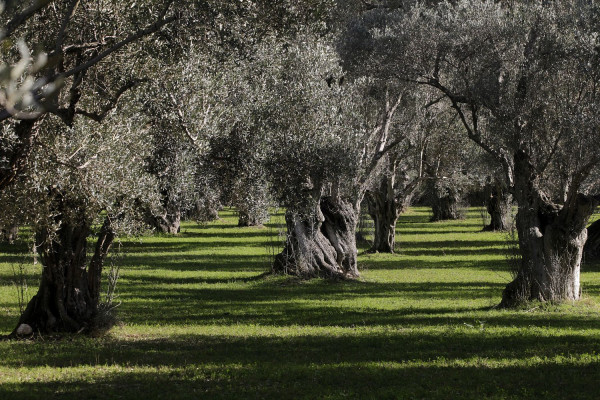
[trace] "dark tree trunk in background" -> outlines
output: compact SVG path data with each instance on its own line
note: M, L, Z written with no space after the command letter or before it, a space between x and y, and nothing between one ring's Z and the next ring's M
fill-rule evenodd
M5 228L1 228L0 231L0 241L8 242L11 243L15 240L17 239L18 235L19 227L15 225Z
M263 220L262 216L258 216L250 212L241 210L238 213L238 227L253 227L262 226Z
M86 262L87 239L90 233L90 221L83 219L74 221L61 219L60 214L55 221L61 225L56 233L43 229L36 233L37 250L43 267L39 291L29 302L12 335L15 336L19 327L23 324L29 325L34 332L76 332L89 330L94 327L94 319L97 313L100 296L100 282L103 263L113 241L114 237L108 218L101 228L95 250L88 270Z
M487 185L486 184L485 193L487 205L487 210L490 215L490 224L483 229L486 231L506 231L510 230L510 221L512 201L512 197L505 185L499 179L494 179L494 181Z
M26 167L35 139L38 134L38 127L41 122L40 118L36 119L30 119L22 120L15 124L14 132L18 139L17 144L9 145L0 142L0 168L0 190L3 190L14 182L17 177Z
M504 290L501 306L512 306L526 300L554 301L577 300L581 297L580 278L580 269L584 245L587 237L586 225L596 206L594 198L572 192L563 206L554 205L535 187L535 171L524 152L515 154L515 197L519 206L516 221L521 258L521 264L515 278Z
M220 206L212 204L207 204L201 201L197 201L194 206L192 210L187 214L188 217L195 220L199 222L208 222L213 221L219 219L219 212Z
M305 278L321 277L332 278L353 278L359 275L357 267L357 252L355 234L357 219L353 206L348 203L328 197L324 197L311 207L306 208L307 212L302 213L291 210L286 211L287 238L284 250L276 256L273 268L275 272L285 273Z
M598 220L593 223L587 228L587 240L584 249L588 257L600 258L600 220Z
M428 196L432 212L431 222L446 220L457 220L462 218L461 209L461 195L459 190L453 186L440 188L436 183L436 179L429 180L428 189Z
M394 253L395 245L395 233L396 223L399 215L398 208L392 192L390 197L386 190L385 192L379 191L367 192L366 197L368 204L368 212L374 222L374 235L372 247L369 251L374 252Z

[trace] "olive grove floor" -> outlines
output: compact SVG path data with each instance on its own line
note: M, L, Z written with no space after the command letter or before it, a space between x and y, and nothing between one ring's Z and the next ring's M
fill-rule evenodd
M281 276L265 276L272 254L281 248L282 217L278 213L265 228L236 228L233 211L222 212L222 220L205 225L185 223L179 237L157 236L123 240L121 255L114 260L121 267L118 294L120 324L102 337L47 337L33 341L0 341L0 399L47 398L125 399L270 398L276 399L409 398L542 398L546 399L597 398L600 375L600 264L586 263L582 277L584 300L575 304L545 305L534 304L512 311L494 309L510 276L506 255L509 250L506 233L483 233L480 209L470 209L464 221L429 223L426 208L412 208L398 223L398 255L360 254L361 280L345 282L301 281ZM19 313L15 270L22 264L29 287L27 296L34 295L40 266L33 266L24 244L0 246L0 335L11 332Z

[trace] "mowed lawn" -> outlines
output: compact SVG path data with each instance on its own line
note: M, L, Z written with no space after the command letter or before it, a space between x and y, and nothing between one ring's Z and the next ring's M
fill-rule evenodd
M42 398L135 399L259 398L282 399L413 399L485 398L594 399L600 398L600 264L586 263L582 276L584 300L576 304L548 305L531 304L518 310L494 310L511 275L506 262L506 233L483 233L480 211L472 208L463 221L429 223L427 208L412 208L398 223L398 255L364 254L364 247L359 257L362 278L356 281L332 282L323 280L301 281L287 277L263 275L269 269L269 254L280 250L282 215L278 215L264 228L237 228L233 211L221 212L221 220L205 225L185 223L179 237L157 236L123 240L118 298L120 323L105 336L93 338L82 336L45 337L36 341L0 341L0 399ZM12 266L20 262L26 245L0 246L0 334L9 334L18 319L18 304ZM35 281L41 267L28 264L29 297L35 293Z

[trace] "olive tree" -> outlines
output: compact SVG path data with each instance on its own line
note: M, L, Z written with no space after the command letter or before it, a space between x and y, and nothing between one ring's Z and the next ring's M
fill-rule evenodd
M413 197L427 180L427 162L426 154L435 131L435 121L438 117L439 112L433 107L426 107L430 101L425 93L411 93L412 98L402 104L402 109L398 117L408 117L406 123L398 125L393 136L405 139L383 157L381 166L372 180L370 186L365 193L369 213L374 222L374 232L373 241L370 251L394 253L396 246L396 225L398 218L409 206Z
M367 41L374 43L369 54L378 60L381 69L400 74L417 85L434 88L449 101L467 136L501 166L507 183L518 206L516 221L522 262L514 280L503 291L502 306L510 306L521 300L536 299L544 301L581 298L580 267L583 247L586 240L586 224L600 197L597 176L600 160L599 148L600 132L598 80L597 6L592 4L559 2L547 4L513 3L510 7L488 1L473 0L441 5L432 9L419 7L407 15L387 18L385 30L368 30Z
M266 147L262 136L254 133L251 127L247 126L241 121L231 126L227 134L213 137L210 144L210 152L207 157L220 181L221 196L222 202L236 207L239 215L238 226L261 226L268 218L268 209L270 201L269 187L266 168ZM239 109L233 105L232 109Z
M117 233L133 233L139 226L138 202L156 203L156 181L144 171L144 159L148 154L148 131L138 128L146 124L134 115L129 115L125 118L108 117L110 123L98 124L85 119L79 120L65 132L61 122L54 117L44 124L45 147L36 146L30 158L26 174L20 176L19 180L2 192L5 218L30 225L35 233L35 247L42 265L42 276L38 292L29 302L17 325L26 324L35 332L92 330L96 327L100 303L101 277L104 262ZM96 238L91 258L88 253L88 240L91 236Z
M49 0L36 0L28 2L7 2L5 11L0 15L4 43L8 44L15 37L20 38L20 52L7 51L4 55L9 66L19 57L18 65L30 68L13 68L10 72L18 85L4 83L1 91L5 99L0 110L0 121L13 123L11 146L3 146L0 150L0 158L5 161L0 173L0 191L10 185L23 170L33 146L40 139L39 132L45 132L42 126L45 118L49 114L59 117L66 126L72 125L76 116L83 116L98 121L104 119L123 94L140 83L140 78L131 73L131 68L121 68L119 56L124 49L131 49L132 44L173 22L179 17L171 1L156 1L142 7L101 1L86 4L76 0L61 2ZM33 62L23 43L41 50L37 61ZM107 60L120 66L109 70L96 68ZM91 103L87 102L91 95L102 100ZM136 54L129 53L130 62Z
M19 323L40 331L77 331L91 329L98 310L98 295L102 264L118 225L125 227L138 210L148 208L139 203L156 203L159 186L145 168L144 162L150 158L147 125L153 122L138 116L141 102L129 99L125 107L118 107L131 90L147 82L147 78L162 79L160 70L150 71L146 68L154 60L181 57L181 38L196 40L217 54L225 54L230 42L236 44L251 31L253 39L271 30L270 23L283 28L298 23L290 18L288 2L253 1L241 2L156 0L139 5L135 3L36 0L29 2L10 2L0 22L4 28L4 39L21 35L26 43L33 43L47 54L47 62L21 73L32 75L33 85L25 78L21 94L13 96L13 104L4 101L0 115L5 141L12 144L0 149L3 166L0 172L0 195L9 197L20 204L30 201L28 218L20 219L34 227L38 250L44 268L38 294L31 300ZM87 238L99 215L104 218L95 252L86 268ZM323 10L319 2L308 2L292 10L309 19ZM8 65L19 65L19 57L27 59L25 52L8 54ZM12 209L2 214L16 220L21 210ZM153 40L141 40L157 32ZM191 132L193 138L202 132ZM43 156L50 151L53 157Z
M596 258L600 257L600 222L596 221L590 225L587 229L587 233L588 237L584 249L589 257Z
M245 81L246 89L241 91L248 95L245 127L266 139L267 157L266 170L274 198L286 208L287 239L284 251L275 258L274 270L306 277L357 277L355 233L359 206L376 173L381 167L384 155L402 142L395 135L399 106L406 101L401 88L378 86L366 79L346 79L338 57L329 39L306 33L294 41L284 42L275 41L257 49L256 58L247 70L253 71Z

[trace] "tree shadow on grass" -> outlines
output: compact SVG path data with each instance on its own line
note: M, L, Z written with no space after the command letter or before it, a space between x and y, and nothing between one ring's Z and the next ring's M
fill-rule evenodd
M134 269L149 270L191 271L255 271L262 270L263 272L267 270L267 255L215 255L211 254L201 255L192 255L184 254L180 256L148 255L133 256L128 255L118 262L122 267Z
M248 241L242 240L236 241L230 240L216 241L194 242L176 241L176 240L168 242L154 243L149 242L145 243L125 243L122 247L122 251L127 254L149 254L149 257L152 257L152 253L185 253L203 251L207 252L214 248L228 248L234 251L238 250L243 247L254 247L265 248L273 244L271 240L258 241L254 240Z
M405 270L434 269L447 270L459 268L466 268L485 271L508 271L509 267L504 260L478 260L467 257L459 259L454 259L450 260L442 257L434 260L430 259L425 260L416 258L407 258L395 257L380 260L373 258L369 258L364 260L359 263L359 269L364 270Z
M542 336L538 334L506 335L490 334L477 330L455 330L444 333L391 330L385 334L349 329L336 335L302 334L287 336L243 336L194 334L174 335L164 338L123 340L109 338L92 342L79 340L46 343L51 352L38 353L43 343L8 342L15 347L10 351L18 351L23 355L18 359L0 360L0 365L15 367L19 366L30 367L43 366L62 367L111 363L144 366L176 365L185 362L196 362L222 364L271 363L313 363L321 365L344 363L396 362L421 361L425 363L438 359L450 361L467 360L471 358L524 360L532 357L549 358L559 355L574 356L600 352L600 341L596 338L578 335Z
M190 238L200 239L205 238L226 238L242 238L265 237L277 236L271 233L268 229L262 228L243 228L246 229L253 229L250 231L247 230L243 231L237 231L230 228L223 229L223 232L212 228L212 225L210 230L206 232L202 231L198 232L184 232L177 236L169 237L175 240L179 238L183 239ZM202 244L201 240L198 244Z
M192 399L199 398L222 399L282 399L286 398L303 399L345 399L349 398L372 399L452 399L513 398L526 399L597 399L597 393L590 383L599 379L600 371L598 364L584 365L545 365L541 367L507 367L490 369L458 366L422 366L397 368L383 365L331 365L321 366L301 364L254 364L234 365L222 372L216 372L209 366L195 363L176 371L126 371L112 373L93 383L78 378L70 382L28 383L4 385L0 391L8 399L66 398L79 397L98 399L130 398L159 399Z
M349 332L340 336L305 335L286 337L251 337L188 335L146 340L105 340L90 346L82 341L46 343L54 351L39 352L41 344L11 343L21 355L18 362L0 362L10 367L44 367L65 368L81 366L98 367L106 372L95 378L92 384L85 378L70 378L70 382L57 381L48 383L28 382L1 386L0 391L6 399L43 397L47 394L75 395L93 398L196 398L204 396L211 398L467 398L597 398L595 381L600 377L600 367L596 358L579 365L571 360L579 356L600 351L600 345L597 340L575 335L541 337L537 335L501 336L462 332L447 335L398 332L365 335ZM513 360L515 365L486 368L485 363L496 360ZM542 361L562 354L566 358L562 362ZM110 370L111 366L126 366Z
M417 329L432 326L461 326L465 323L477 325L474 320L482 320L486 326L529 328L533 326L560 328L597 329L600 324L600 315L584 308L580 309L580 313L566 313L562 315L509 310L503 311L491 309L499 301L504 283L470 282L453 283L441 282L405 283L338 284L335 288L329 284L315 285L277 286L259 281L254 282L251 288L244 287L237 289L219 287L179 288L142 285L138 288L130 287L123 308L127 321L135 324L194 325L231 325L244 324L285 327L290 326L403 326ZM472 307L464 300L472 300ZM386 304L383 309L379 304Z

